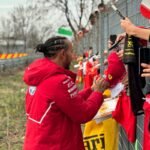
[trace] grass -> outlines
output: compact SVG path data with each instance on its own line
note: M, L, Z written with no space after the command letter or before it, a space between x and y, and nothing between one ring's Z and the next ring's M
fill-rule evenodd
M25 94L26 86L22 80L23 72L24 71L19 71L15 70L13 74L12 71L8 74L0 74L0 150L21 150L23 145L25 130L25 122L26 118L24 109L25 105L24 106L25 100ZM81 85L79 85L79 88L81 88Z
M24 103L25 91L26 87L22 80L23 71L16 71L16 73L7 75L6 74L2 75L0 75L0 150L21 150L23 142L25 129L25 122L26 118L24 110Z

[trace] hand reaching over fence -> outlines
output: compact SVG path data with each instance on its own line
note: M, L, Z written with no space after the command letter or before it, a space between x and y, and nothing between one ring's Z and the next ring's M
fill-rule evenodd
M143 68L143 73L140 75L143 77L150 77L150 64L148 64L142 63L141 65L144 69Z

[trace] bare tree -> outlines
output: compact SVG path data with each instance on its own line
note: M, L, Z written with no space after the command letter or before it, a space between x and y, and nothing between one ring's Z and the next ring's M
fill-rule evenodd
M13 31L15 39L23 40L25 44L24 49L25 51L27 47L29 47L31 48L36 46L36 44L43 41L44 37L51 33L52 28L50 24L45 17L40 17L43 16L44 16L44 12L41 12L39 8L38 10L37 7L33 5L29 5L25 7L21 6L19 6L15 8L14 9L10 14L10 18L12 21ZM38 15L39 14L41 15Z
M16 39L20 38L19 39L24 41L24 51L26 51L26 41L27 37L25 36L27 36L26 31L26 26L28 19L26 17L26 13L25 13L26 11L24 7L22 6L21 6L14 8L14 9L10 14L10 19L12 20L12 24L13 28L14 38Z
M85 27L88 23L90 14L92 13L97 6L97 1L95 0L60 0L54 1L56 0L31 0L26 7L22 6L19 6L13 9L10 15L8 20L3 21L3 28L4 30L6 28L5 32L3 31L3 35L7 36L7 40L8 39L10 38L10 34L14 34L13 35L14 40L23 40L25 44L24 50L25 49L26 51L26 47L30 46L34 47L36 43L44 41L50 36L56 33L56 29L57 29L62 26L69 26L73 32L76 37L77 30L78 31ZM9 48L9 44L8 42L8 46ZM7 34L5 33L7 31Z
M1 33L1 37L6 43L6 50L8 54L10 51L10 41L12 33L11 21L7 18L7 19L2 18L1 21L1 25L2 29Z
M57 11L57 15L65 18L66 20L65 24L63 21L62 25L67 24L68 24L72 31L73 31L74 35L76 35L76 32L81 29L86 27L87 23L88 25L89 17L90 15L97 6L97 1L95 0L75 0L77 1L71 0L56 0L58 1L52 0L35 0L36 4L39 5L39 4L43 5L42 9L49 14L51 11L51 15L52 13L50 8L54 7ZM53 17L53 16L54 15L50 16Z

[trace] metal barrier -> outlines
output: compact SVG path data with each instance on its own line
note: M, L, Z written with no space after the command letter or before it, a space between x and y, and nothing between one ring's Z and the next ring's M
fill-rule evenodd
M98 52L101 54L101 58L100 60L101 64L103 64L105 57L103 53L107 48L107 43L109 35L114 34L119 34L123 32L120 26L120 16L118 16L118 14L111 9L108 10L110 11L99 13L96 23L89 32L84 35L84 36L80 41L78 45L77 50L78 52L83 53L84 48L88 49L91 45L93 47L94 51L94 53ZM148 20L141 16L140 12L139 11L139 7L141 0L134 0L130 1L124 0L119 0L116 4L118 8L122 13L124 16L128 16L136 25L143 26L148 26L149 24Z
M104 50L107 49L107 44L108 38L110 34L119 34L123 32L120 26L120 20L121 18L111 9L107 10L109 11L103 13L99 13L98 18L96 23L91 30L87 33L85 35L81 41L79 42L78 49L82 54L84 49L89 47L92 46L94 50L94 53L99 52L101 56L100 60L101 64L102 65L105 59ZM142 0L119 0L116 4L116 5L120 11L121 11L124 16L128 16L136 25L143 26L149 26L149 24L148 20L141 16L139 9L141 1ZM133 144L132 144L127 141L126 136L122 128L120 130L119 138L120 136L119 150L142 150L143 132L143 115L137 117L138 121L137 122L137 139L135 143ZM101 70L103 73L104 66L102 66L101 65Z

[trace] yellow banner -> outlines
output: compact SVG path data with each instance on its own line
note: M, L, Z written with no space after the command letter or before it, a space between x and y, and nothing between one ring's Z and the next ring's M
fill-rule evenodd
M118 125L116 121L114 119L110 118L110 119L104 121L98 124L96 124L96 122L94 120L87 123L85 125L83 137L84 137L84 144L85 150L118 150Z

